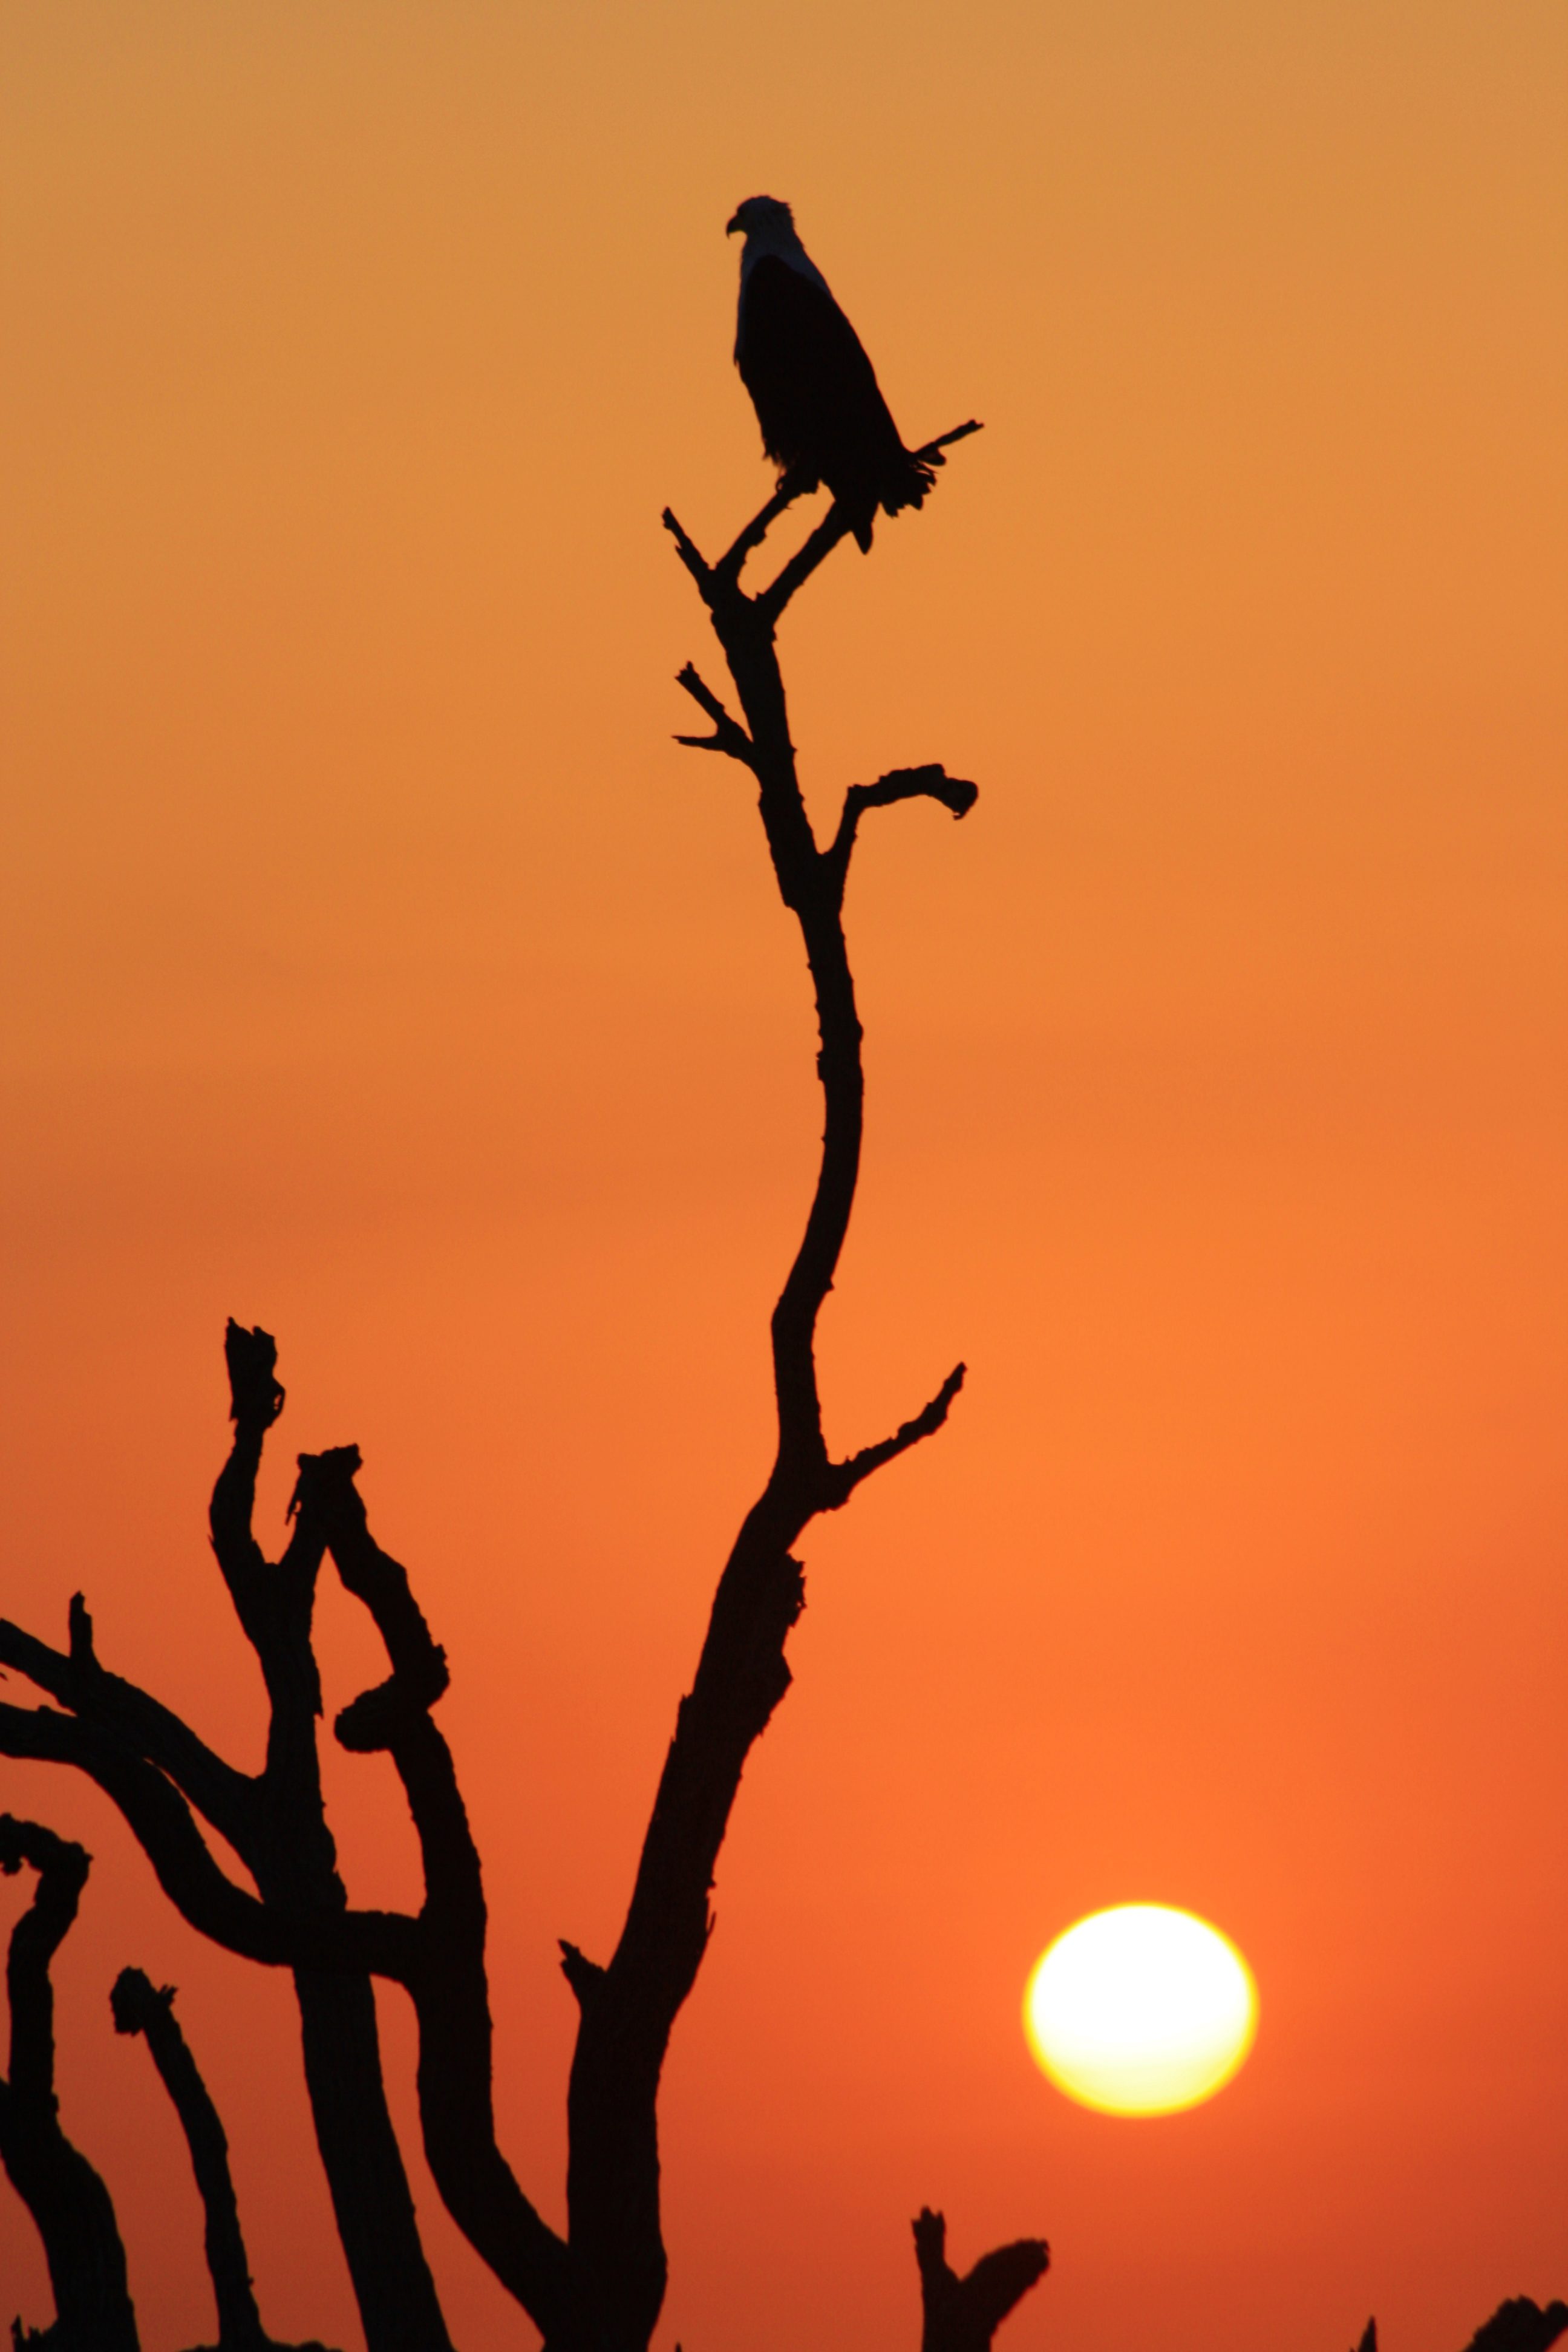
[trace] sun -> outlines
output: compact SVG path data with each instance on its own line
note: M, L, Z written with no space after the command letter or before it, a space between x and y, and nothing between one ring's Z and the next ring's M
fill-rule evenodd
M1026 2036L1042 2071L1079 2104L1116 2115L1153 2115L1177 2111L1207 2100L1236 2074L1250 2049L1256 2029L1258 1998L1251 1972L1235 1946L1219 1930L1190 1913L1161 1905L1137 1904L1100 1911L1077 1922L1052 1943L1031 1974L1023 2006Z

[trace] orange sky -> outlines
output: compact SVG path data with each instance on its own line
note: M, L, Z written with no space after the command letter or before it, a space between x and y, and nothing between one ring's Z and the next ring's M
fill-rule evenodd
M942 758L984 795L956 829L939 811L890 812L868 829L848 902L868 1035L867 1166L821 1357L832 1429L847 1448L906 1414L960 1354L972 1381L941 1437L806 1541L796 1686L752 1759L718 1890L719 1930L666 2076L668 2233L674 2272L659 2346L914 2347L910 2216L944 2205L956 2250L1049 2236L1055 2267L1003 2338L1012 2352L1340 2352L1375 2309L1389 2352L1453 2352L1504 2293L1568 2293L1562 389L1568 26L1554 0L144 1L0 10L5 371L5 1608L52 1639L85 1588L101 1649L254 1761L258 1681L205 1548L205 1496L225 1445L223 1318L277 1332L291 1394L267 1486L269 1536L296 1448L359 1442L374 1525L406 1562L455 1668L442 1717L455 1744L488 1862L503 2138L525 2186L559 2221L573 2021L552 1939L605 1954L719 1563L765 1465L767 1310L810 1180L817 1108L800 950L736 773L670 743L690 719L671 677L693 655L710 667L700 612L657 523L667 499L709 546L758 504L769 480L731 360L735 254L723 223L766 188L790 198L911 440L971 415L986 429L925 510L842 552L793 613L783 639L804 772L819 814L845 783ZM81 1923L61 1956L62 2095L68 2126L109 2174L150 2352L212 2332L195 2191L141 2044L116 2041L105 2000L127 1960L181 1985L181 2014L226 2116L266 2317L350 2347L359 2339L308 2126L288 1983L212 1952L175 1922L104 1801L42 1769L6 1767L0 1799L84 1838L98 1857ZM1262 1990L1257 2052L1214 2105L1135 2124L1085 2113L1034 2068L1017 2022L1026 1973L1062 1926L1105 1903L1153 1899L1214 1917L1247 1953ZM328 1760L352 1891L406 1900L416 1876L383 1762ZM462 2352L529 2339L429 2191L411 2137L428 2241ZM0 2184L0 2318L46 2315L41 2258ZM352 1604L324 1591L329 1710L380 1671ZM412 2037L400 1995L384 2003L400 2116Z

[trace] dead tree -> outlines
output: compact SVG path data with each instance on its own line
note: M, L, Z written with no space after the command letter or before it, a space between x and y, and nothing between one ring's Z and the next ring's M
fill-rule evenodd
M558 2352L644 2352L666 2293L656 2110L665 2052L708 1945L713 1874L746 1759L789 1685L784 1645L805 1601L795 1544L815 1517L843 1507L864 1479L940 1429L963 1379L962 1366L889 1437L836 1457L824 1434L815 1358L816 1323L837 1267L858 1182L863 1118L861 1035L843 926L844 891L860 819L869 809L923 797L963 817L976 788L932 763L849 787L833 840L816 842L800 792L773 638L784 610L850 527L837 505L761 594L741 589L742 567L805 486L787 481L714 567L668 514L665 520L713 618L745 724L688 667L679 679L713 724L700 744L736 759L752 775L780 897L798 919L816 995L826 1119L822 1153L805 1229L771 1319L777 1437L773 1470L742 1523L721 1577L691 1690L679 1706L619 1941L602 1966L563 1941L562 1963L580 2011L568 2095L567 2234L551 2230L521 2189L494 2138L483 1883L450 1753L431 1713L448 1675L403 1570L374 1542L355 1486L355 1449L301 1457L289 1546L275 1566L264 1560L251 1526L261 1448L285 1402L269 1336L231 1324L226 1343L235 1443L212 1499L212 1537L222 1573L267 1685L271 1717L263 1770L247 1777L219 1759L166 1708L99 1664L79 1595L65 1654L0 1623L0 1662L30 1678L58 1707L0 1707L0 1752L66 1762L89 1774L117 1803L185 1919L230 1951L295 1972L316 2129L372 2352L447 2352L383 2095L370 1983L375 1975L404 1985L416 2011L421 2127L431 2170L454 2220ZM389 1676L338 1715L335 1735L351 1750L387 1753L402 1782L421 1847L426 1894L414 1916L349 1907L322 1811L315 1727L321 1702L310 1636L316 1574L329 1550L342 1584L368 1608L388 1653ZM938 2221L920 2223L928 2352L975 2352L1047 2263L1037 2241L1001 2251L959 2282L944 2264ZM235 1848L257 1882L254 1895L228 1876L197 1825L198 1813Z
M74 1764L117 1802L181 1914L227 1949L294 1969L307 2084L324 2170L370 2352L451 2352L384 2094L370 1966L345 1930L347 1902L324 1812L315 1733L321 1700L310 1630L324 1538L317 1516L302 1507L281 1560L268 1564L251 1534L255 1484L266 1434L284 1405L270 1339L230 1325L226 1344L235 1441L211 1499L212 1545L241 1625L258 1658L270 1706L264 1768L252 1776L232 1768L156 1699L100 1666L82 1596L70 1601L68 1651L60 1654L10 1624L0 1624L0 1663L24 1675L67 1710L0 1708L0 1752ZM196 1826L193 1806L240 1855L259 1890L254 1897L227 1876Z
M449 1748L432 1715L448 1671L402 1568L370 1536L352 1446L300 1459L287 1550L269 1564L252 1532L256 1479L267 1434L285 1404L270 1336L230 1323L226 1343L235 1437L211 1500L213 1548L268 1692L269 1725L263 1769L241 1774L151 1696L100 1665L82 1596L72 1599L65 1653L0 1621L0 1659L58 1704L0 1709L0 1753L74 1766L113 1799L184 1918L227 1951L293 1971L316 2133L370 2352L450 2352L384 2097L372 1985L376 1976L404 1986L416 2011L420 2126L434 2179L456 2223L543 2334L547 2352L645 2352L663 2302L668 2271L660 2220L658 2095L668 2041L708 1948L713 1875L745 1762L790 1685L786 1642L805 1603L797 1542L816 1517L842 1507L868 1475L941 1429L964 1377L960 1364L890 1436L836 1456L825 1435L815 1355L817 1319L838 1265L857 1189L863 1126L861 1035L842 916L859 824L868 810L923 798L963 818L977 789L932 762L848 786L832 839L816 840L800 790L775 639L785 609L853 525L837 503L766 588L748 594L741 573L808 483L788 478L715 564L668 512L663 519L710 614L741 707L738 719L690 664L679 676L712 731L677 740L735 761L752 776L778 890L798 922L815 992L825 1118L821 1157L805 1231L771 1318L775 1456L720 1578L691 1690L679 1704L619 1940L603 1965L563 1940L562 1964L580 2012L568 2091L567 2234L552 2230L521 2190L495 2139L483 1879ZM50 1958L74 1915L88 1862L79 1846L0 1818L0 1869L37 1868L39 1889L11 1941L11 2080L0 2087L0 2153L43 2231L60 2317L47 2337L66 2352L136 2352L124 2261L107 2189L62 2135L53 2105ZM412 1916L350 1908L324 1816L316 1738L322 1700L310 1637L316 1580L329 1553L342 1584L372 1614L390 1674L338 1714L334 1736L350 1751L387 1754L399 1778L421 1847L425 1899ZM184 2125L205 2203L222 2352L265 2352L219 2125L163 1995L129 1970L116 1986L116 2023L145 2035ZM985 2352L1002 2321L1047 2269L1045 2242L1025 2239L984 2255L962 2277L946 2260L944 2218L925 2209L913 2225L923 2310L922 2352ZM1568 2326L1568 2306L1506 2304L1475 2338L1470 2352L1543 2352ZM254 1895L229 1877L198 1826L198 1814L237 1852L255 1880ZM914 454L926 460L978 428L969 423Z
M138 2333L128 2284L126 2260L110 2195L99 2173L66 2136L58 2117L54 2082L54 1998L49 1970L55 1954L75 1919L90 1865L86 1851L38 1824L0 1814L0 1873L14 1876L26 1865L37 1874L32 1903L12 1931L6 1969L10 2021L9 2075L0 2085L0 2162L32 2216L42 2241L58 2315L52 2327L25 2335L16 2322L15 2341L60 2352L138 2352Z

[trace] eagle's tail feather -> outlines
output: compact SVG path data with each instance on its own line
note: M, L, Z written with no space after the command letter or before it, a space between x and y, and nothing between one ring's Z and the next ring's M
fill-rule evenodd
M940 452L929 457L903 450L900 464L884 483L879 503L889 516L906 508L919 509L934 483L934 467L944 462Z

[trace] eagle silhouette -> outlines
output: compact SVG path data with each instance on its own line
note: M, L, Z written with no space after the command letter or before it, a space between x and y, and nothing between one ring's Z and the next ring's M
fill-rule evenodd
M805 488L825 483L847 511L861 551L870 550L874 515L921 506L943 459L940 451L911 452L904 446L862 343L796 234L789 205L760 194L742 202L728 225L728 234L743 233L735 359L756 411L767 456Z

